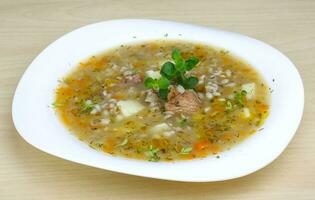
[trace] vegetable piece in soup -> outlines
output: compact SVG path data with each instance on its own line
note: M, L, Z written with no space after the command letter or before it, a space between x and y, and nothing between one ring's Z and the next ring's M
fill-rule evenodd
M183 41L170 41L166 40L145 42L137 44L123 45L100 54L80 63L71 73L64 77L56 90L56 95L54 106L62 122L81 140L98 150L114 155L146 160L154 162L161 161L186 160L214 155L229 149L252 135L259 130L268 116L269 106L269 95L268 86L255 69L243 61L227 52L207 45Z

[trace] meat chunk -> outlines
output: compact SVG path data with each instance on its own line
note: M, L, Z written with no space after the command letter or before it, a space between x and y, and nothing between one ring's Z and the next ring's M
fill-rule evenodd
M197 111L200 107L201 102L198 97L198 96L195 92L191 90L187 90L183 93L181 94L176 88L172 87L168 95L168 102L165 103L165 107L166 111L170 111L176 113L185 113L190 114Z

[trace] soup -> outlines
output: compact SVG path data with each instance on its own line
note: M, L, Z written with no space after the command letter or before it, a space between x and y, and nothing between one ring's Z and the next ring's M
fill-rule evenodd
M163 161L186 160L214 155L229 149L255 133L260 129L268 115L269 105L269 88L263 79L255 69L227 51L218 49L208 45L184 41L164 41L151 41L134 44L122 45L90 58L82 62L69 74L61 80L56 92L54 107L61 120L71 132L94 149L114 155L151 161Z

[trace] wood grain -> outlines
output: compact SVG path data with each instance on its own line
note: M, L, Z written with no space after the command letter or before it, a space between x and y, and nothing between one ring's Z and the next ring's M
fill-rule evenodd
M297 199L315 199L315 134L313 126L315 118L315 33L315 1L309 0L300 1L294 0L263 1L253 0L226 1L220 0L209 1L205 0L184 1L178 0L163 0L155 1L133 0L84 1L76 0L44 1L34 0L24 1L0 0L0 138L0 199L6 200L11 199L46 199L90 199L114 200L119 199L149 199L153 200L176 199L186 200L191 199L230 199L234 200ZM234 180L214 183L184 183L156 180L120 174L84 166L66 161L46 154L32 147L19 137L13 125L11 117L11 106L13 94L19 79L28 65L37 54L50 43L67 32L84 25L95 22L118 18L147 18L172 20L209 26L237 32L257 38L270 44L282 51L296 64L304 82L306 98L303 120L296 135L284 153L270 165L254 174Z

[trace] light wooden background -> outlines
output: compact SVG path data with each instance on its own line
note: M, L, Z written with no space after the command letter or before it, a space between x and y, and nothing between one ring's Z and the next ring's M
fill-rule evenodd
M289 200L306 199L315 200L315 85L315 1L266 0L262 1L254 0L225 1L221 0L212 1L202 0L183 1L161 0L150 1L124 0L93 1L83 0L38 1L34 0L26 1L0 0L0 200L17 199L21 200L52 199L86 199L90 200L97 199L107 200L126 199L130 200L149 199L155 200L174 199L186 200L191 199L210 199L255 200L278 199ZM147 18L172 20L215 27L248 35L266 42L281 50L296 64L304 82L306 98L304 116L297 134L286 150L275 162L254 174L234 180L214 183L185 183L164 181L119 174L76 164L46 154L29 145L19 137L12 123L11 114L11 103L15 88L22 74L32 59L50 43L62 35L76 28L90 23L117 18Z

